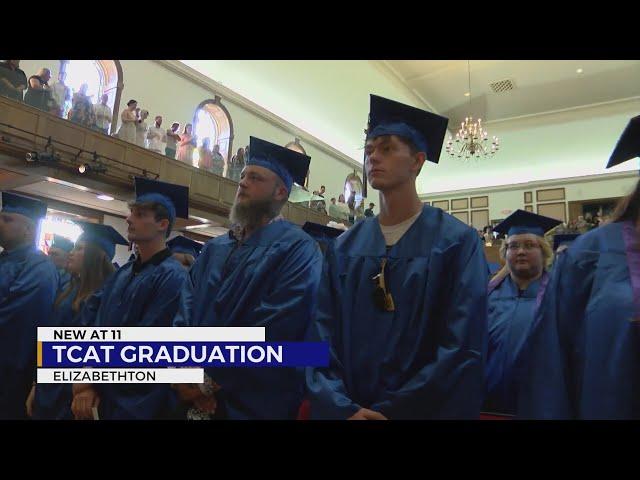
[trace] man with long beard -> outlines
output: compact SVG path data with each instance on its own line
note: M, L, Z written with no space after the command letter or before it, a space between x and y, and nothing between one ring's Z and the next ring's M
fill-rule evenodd
M308 156L256 138L250 137L251 156L242 172L235 200L230 213L231 231L208 242L193 266L182 291L180 310L174 321L174 326L265 326L266 342L303 341L314 308L321 271L322 256L313 239L300 228L282 219L279 213L290 195L293 183L303 184L310 162ZM302 399L304 382L301 371L292 368L221 368L206 370L205 384L195 387L178 385L181 399L215 414L214 418L241 419L295 419Z

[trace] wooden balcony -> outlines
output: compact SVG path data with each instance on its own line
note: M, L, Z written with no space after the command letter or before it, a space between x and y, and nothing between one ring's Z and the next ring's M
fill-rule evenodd
M238 186L236 182L137 146L84 127L8 98L0 97L0 167L24 175L34 175L56 179L109 193L122 200L133 199L133 176L144 176L190 187L190 207L224 220L228 215ZM327 225L331 217L297 204L289 203L282 210L283 216L293 223L301 225L308 221ZM40 162L29 165L25 160L26 152L42 152L50 139L55 152L60 156L59 161L49 164ZM79 174L78 167L84 163L92 164L96 157L107 170L103 173Z

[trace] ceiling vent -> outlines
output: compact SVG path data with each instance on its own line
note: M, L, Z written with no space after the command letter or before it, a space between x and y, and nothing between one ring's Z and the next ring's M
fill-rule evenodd
M502 93L510 91L515 89L515 86L512 80L508 79L497 81L490 84L489 85L491 89L494 93Z

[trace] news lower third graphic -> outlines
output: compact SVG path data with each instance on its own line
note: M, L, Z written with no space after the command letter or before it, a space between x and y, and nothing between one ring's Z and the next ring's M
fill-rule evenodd
M37 341L37 383L204 383L204 368L297 368L311 366L329 366L329 347L327 342L266 342L265 327L133 327L109 328L39 327Z

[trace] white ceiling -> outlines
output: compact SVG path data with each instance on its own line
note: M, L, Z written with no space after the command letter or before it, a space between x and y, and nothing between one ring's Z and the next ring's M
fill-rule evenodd
M439 60L435 61L386 61L382 63L401 79L403 83L435 111L449 117L456 124L470 113L488 122L522 116L567 109L640 96L640 61L556 60L459 60L448 61ZM496 93L490 88L490 83L509 79L516 87L508 92ZM471 97L464 97L469 90L469 71L471 75Z

